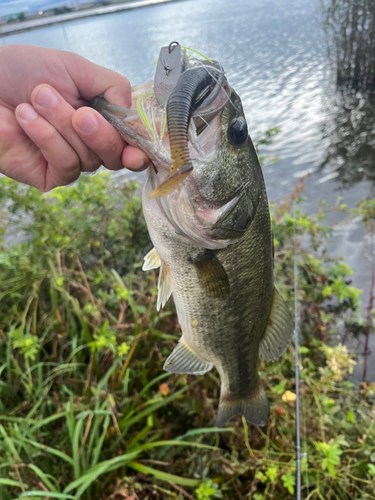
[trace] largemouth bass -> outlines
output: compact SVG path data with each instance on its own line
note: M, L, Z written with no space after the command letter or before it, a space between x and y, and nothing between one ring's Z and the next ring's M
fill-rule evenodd
M293 326L288 308L275 287L273 268L273 243L268 202L261 168L249 134L240 98L229 85L220 64L204 59L188 57L182 49L177 77L171 88L158 93L155 89L161 82L152 82L133 88L133 109L127 110L110 104L102 98L96 98L92 104L111 123L127 142L145 151L152 160L142 198L145 218L154 247L145 258L144 270L159 268L157 308L163 307L169 297L173 296L182 333L181 339L163 366L168 372L202 375L215 367L221 378L221 392L216 424L219 428L237 414L243 415L247 421L256 425L264 425L269 418L269 404L257 370L259 352L266 361L275 361L290 344ZM171 71L163 61L166 82Z

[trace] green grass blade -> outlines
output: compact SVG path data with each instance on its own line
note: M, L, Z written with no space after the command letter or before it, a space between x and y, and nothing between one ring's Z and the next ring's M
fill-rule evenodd
M48 488L53 492L57 492L56 488L51 482L48 477L40 468L33 464L28 464L28 468L30 468L39 478L44 484L47 488Z
M19 482L14 480L8 479L0 478L0 485L12 486L21 488L21 486ZM27 485L23 484L24 487Z
M4 428L1 424L0 426L0 433L3 437L8 447L10 452L13 456L14 459L20 461L20 458L18 453L14 446L13 442L12 441L9 437Z
M66 454L57 450L53 448L36 442L27 438L24 438L24 440L36 448L52 454L60 458L71 465L73 467L74 467L74 463L73 459Z
M173 445L193 447L213 450L217 450L217 447L200 443L192 442L188 441L168 440L164 440L162 441L158 441L151 443L147 443L140 446L133 451L138 451L138 452L158 447L167 446L173 446Z
M108 415L104 418L103 429L99 440L94 448L93 452L92 465L96 465L99 459L99 456L102 449L106 434L110 423L111 417Z
M75 500L76 497L62 493L43 491L37 491L33 490L35 491L24 492L17 498L22 499L20 498L37 497L44 497L60 499L73 500Z
M38 429L54 421L64 417L65 416L65 412L61 412L50 416L43 419L34 424L30 429L30 433L33 433Z
M201 483L200 479L183 478L183 477L160 471L144 465L137 462L128 462L127 466L135 470L144 474L151 474L156 478L162 481L166 481L170 483L179 485L184 486L189 486L193 487L197 486Z
M188 390L191 386L198 381L194 381L193 383L184 387L170 396L163 399L155 403L128 420L125 419L121 422L124 426L129 427L140 420L152 413L161 407L165 406Z
M148 384L143 387L139 394L141 398L142 396L143 398L144 393L145 395L149 389L154 385L164 379L169 377L172 374L168 372L167 373L163 373L149 382Z
M233 432L232 428L222 429L217 428L213 427L215 428L202 428L189 430L188 432L174 439L177 441L181 441L185 439L186 438L193 436L199 436L204 435L210 433L229 432ZM165 454L171 447L171 445L167 446L158 453L158 459L161 459Z
M100 475L112 470L122 467L135 458L136 458L139 452L132 452L127 454L123 455L101 462L89 470L79 478L72 482L64 489L64 493L67 493L76 490L75 500L79 499L84 492Z
M80 477L81 473L80 466L80 440L83 422L84 422L84 417L81 417L78 421L75 427L73 435L72 444L72 450L74 465L74 472L75 478L76 478Z
M150 426L148 422L147 424L133 439L129 444L128 447L129 450L133 449L138 442L145 436L152 427L152 423L150 424ZM149 419L151 419L151 422L152 422L152 416L150 416Z

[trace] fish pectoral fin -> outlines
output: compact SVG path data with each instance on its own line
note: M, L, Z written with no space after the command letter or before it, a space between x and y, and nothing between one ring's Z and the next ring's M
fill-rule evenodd
M223 266L211 250L207 250L201 258L193 262L199 281L201 286L209 297L223 299L227 298L230 292L230 285L228 276Z
M282 355L289 345L293 334L293 323L291 315L287 305L275 287L274 292L273 303L271 312L266 329L260 344L260 352L265 361L274 361Z
M165 362L163 369L168 372L182 374L191 374L202 375L212 369L213 364L205 361L198 356L186 343L182 338L179 342Z
M144 258L144 262L142 268L143 271L145 271L159 268L161 264L160 258L155 248L152 248L147 254Z
M158 312L162 306L163 308L170 296L172 292L172 287L170 271L168 266L162 261L161 261L160 267L158 283L158 289L157 308Z
M255 425L262 426L266 424L270 413L269 404L264 387L258 379L258 385L252 392L242 397L227 392L225 387L222 386L219 405L216 418L216 427L222 428L230 419L236 415L241 415L245 417L246 421Z

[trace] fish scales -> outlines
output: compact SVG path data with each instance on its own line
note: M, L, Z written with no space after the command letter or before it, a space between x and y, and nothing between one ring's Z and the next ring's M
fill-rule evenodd
M228 387L229 392L240 395L249 393L258 383L256 372L260 341L264 332L272 304L273 281L271 228L267 200L261 171L259 166L258 176L263 189L259 197L257 209L252 223L239 241L217 252L216 256L223 265L230 279L231 294L226 300L218 300L208 297L200 285L195 269L190 260L197 251L196 247L182 246L178 238L173 240L173 230L153 235L154 246L161 249L161 257L170 269L173 280L173 295L184 338L197 354L213 364L218 369L222 383ZM150 207L145 214L146 219L155 218L155 207ZM160 226L162 221L151 222L150 226ZM236 331L236 337L234 342L229 332Z
M168 132L156 141L147 138L141 130L142 121L128 110L121 110L98 100L94 104L128 142L135 144L149 154L156 168L150 167L142 198L144 212L150 235L155 247L146 257L144 269L159 268L158 308L162 307L172 294L183 336L165 363L164 368L174 373L204 374L214 367L218 370L222 384L216 424L221 426L238 413L256 425L265 425L269 415L269 404L257 370L259 351L266 361L275 361L289 345L293 328L289 310L275 287L273 271L273 243L267 195L260 165L248 132L240 98L222 76L219 88L206 106L203 98L196 112L179 117L178 112L186 107L180 105L174 115L176 123L179 119L186 124L179 128L186 130L189 126L189 135L178 136L178 130L174 132L176 146L174 152L169 151ZM188 72L176 82L177 93L173 91L164 106L159 101L152 111L153 121L159 110L168 114L175 100L183 98L186 83L190 77ZM185 156L189 150L189 167L168 168L173 162L173 156L180 158L179 141ZM190 105L194 108L194 82L200 80L195 74L191 86ZM217 71L218 63L212 63L212 71ZM209 90L205 91L208 96L213 88L211 81ZM159 123L155 130L162 130ZM201 90L205 83L199 82ZM189 59L184 64L193 64Z

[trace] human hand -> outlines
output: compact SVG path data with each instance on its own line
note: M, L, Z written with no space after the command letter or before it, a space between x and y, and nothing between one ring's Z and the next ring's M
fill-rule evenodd
M57 186L66 185L77 179L81 172L93 172L103 164L109 169L118 170L125 167L131 170L143 170L149 163L148 157L141 151L126 144L112 126L98 113L87 106L92 98L102 94L109 102L125 107L131 107L131 93L129 81L119 74L95 64L76 54L38 47L21 45L0 46L0 173L46 192Z

